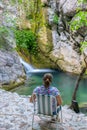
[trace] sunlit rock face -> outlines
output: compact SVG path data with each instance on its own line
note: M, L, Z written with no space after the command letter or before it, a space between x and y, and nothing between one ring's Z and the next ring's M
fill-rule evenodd
M52 27L52 32L53 46L53 50L51 51L49 56L51 60L57 64L57 66L59 66L61 70L77 74L79 74L84 66L85 66L84 62L84 58L83 56L80 52L80 42L85 41L87 41L87 31L86 27L83 27L76 32L74 32L70 31L69 26L69 22L74 19L74 14L75 16L78 5L77 0L73 1L74 0L60 0L56 1L51 0L49 1L50 5L50 8L48 9L49 25L53 26ZM54 21L55 11L58 16L58 22L55 27L54 25L53 22ZM56 8L54 11L53 6L54 4ZM85 7L86 9L86 6Z
M73 73L72 72L76 74L81 72L81 67L80 62L81 64L81 59L77 52L73 50L71 46L67 45L67 43L62 42L58 43L61 44L60 47L60 49L55 49L55 50L51 52L50 57L53 61L57 63L61 69L65 71L69 72Z

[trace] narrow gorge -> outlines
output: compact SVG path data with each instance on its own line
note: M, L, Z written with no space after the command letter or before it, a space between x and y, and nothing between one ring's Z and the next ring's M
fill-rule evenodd
M87 0L1 0L0 3L0 130L31 130L32 121L31 121L33 113L33 104L30 103L29 100L31 94L36 85L42 84L42 76L45 72L49 72L54 73L54 81L53 85L55 85L61 92L64 101L62 109L63 111L63 119L62 126L60 123L57 129L62 130L87 130L87 69L87 23ZM80 112L75 114L75 111L71 110L69 106L72 101L72 96L74 88L77 82L78 77L85 67L85 71L86 70L82 78L81 85L77 84L77 88L79 85L79 90L77 94L77 99L80 105ZM36 123L35 130L56 130L56 125L52 122L49 128L49 123L43 123L36 115L35 119ZM22 92L22 94L18 94L18 91Z

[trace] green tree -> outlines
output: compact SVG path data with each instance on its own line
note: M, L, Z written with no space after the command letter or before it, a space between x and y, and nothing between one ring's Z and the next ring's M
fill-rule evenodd
M80 7L78 10L77 8L77 13L74 17L74 21L73 19L70 23L70 29L73 31L75 31L81 28L82 27L83 27L87 26L87 12L85 11L80 11L82 10ZM79 84L81 80L82 79L84 74L86 73L87 65L87 60L86 62L87 57L84 53L84 61L86 65L82 70L79 76L78 76L76 84L74 90L72 97L70 108L71 108L76 112L78 113L79 111L78 102L76 101L77 93L79 86ZM82 43L81 41L81 48L80 48L83 53L84 51L84 49L87 45L87 41L83 41ZM79 5L80 4L82 4L87 1L85 0L78 0Z
M30 30L15 30L15 36L17 47L20 49L27 49L29 52L31 58L31 55L36 55L38 51L38 45L36 39L37 41L37 38L35 34Z
M70 23L70 29L73 31L80 29L82 27L87 26L87 12L85 11L79 11L74 17L74 18Z
M53 22L56 24L58 24L59 19L57 14L55 13L54 17L53 18Z

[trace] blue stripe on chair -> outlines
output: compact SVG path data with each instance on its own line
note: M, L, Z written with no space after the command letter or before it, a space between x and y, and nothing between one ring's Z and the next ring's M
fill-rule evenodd
M53 110L52 106L53 102L52 103L53 96L50 96L50 107L51 115L53 115Z
M37 103L38 109L37 113L40 113L40 108L39 99L39 95L36 95L37 99Z
M42 114L44 113L43 102L43 97L44 96L40 95L40 110Z

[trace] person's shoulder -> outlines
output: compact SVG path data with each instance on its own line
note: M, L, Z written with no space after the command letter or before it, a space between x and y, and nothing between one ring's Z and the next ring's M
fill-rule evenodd
M52 91L55 95L56 96L60 95L60 90L59 92L58 88L54 87L52 87Z
M59 92L58 88L54 87L51 87L51 90L55 92L58 92L59 94Z
M34 89L43 89L44 87L42 84L41 86L38 86Z
M34 89L40 89L40 86L38 86Z
M40 88L40 86L35 87L38 88Z
M56 87L52 86L51 89L56 90L58 90Z
M38 86L33 89L36 90L37 90L41 87L39 86Z

